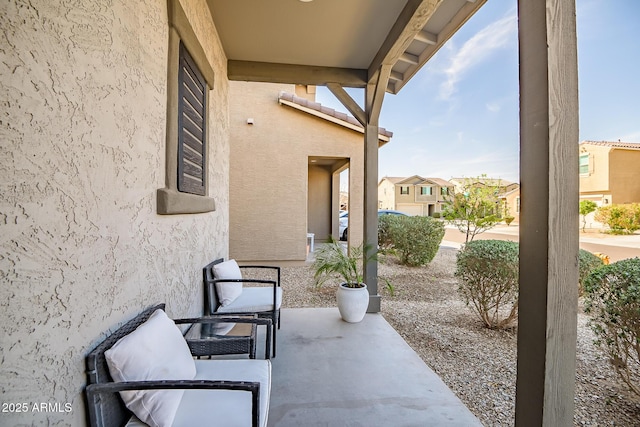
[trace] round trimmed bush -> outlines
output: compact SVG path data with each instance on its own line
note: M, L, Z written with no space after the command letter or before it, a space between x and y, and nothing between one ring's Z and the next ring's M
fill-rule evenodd
M612 366L633 392L640 395L640 258L631 258L603 266L593 271L585 280L585 312L592 314L591 326L598 338L596 344L604 348L608 354Z
M597 256L590 252L580 248L579 253L579 294L582 295L584 294L584 282L591 272L596 269L604 265L604 262Z
M519 247L517 242L497 240L476 240L468 243L457 253L456 269L455 274L459 282L458 292L464 301L479 317L486 326L492 329L513 327L517 318L518 304Z
M379 234L381 245L387 245L392 248L402 264L412 266L426 265L433 260L438 250L445 233L443 222L434 219L426 216L392 216L396 218L385 218L393 215L384 215L379 220Z

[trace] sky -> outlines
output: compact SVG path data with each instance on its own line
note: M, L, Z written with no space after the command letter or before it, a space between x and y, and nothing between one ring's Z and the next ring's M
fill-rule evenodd
M475 177L483 174L519 183L519 106L518 75L517 0L489 0L396 95L385 94L379 125L394 133L390 142L379 150L379 178L386 176L406 177L415 175L448 179L454 177ZM576 0L578 55L580 140L596 140L640 142L640 0ZM319 87L316 101L327 106L346 113L345 107L324 87ZM347 90L362 107L363 90Z

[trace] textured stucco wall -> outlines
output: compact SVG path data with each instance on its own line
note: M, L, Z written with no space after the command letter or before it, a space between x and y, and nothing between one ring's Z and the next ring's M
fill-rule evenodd
M230 85L231 162L230 183L230 256L240 260L263 261L304 260L306 256L308 164L308 156L327 156L351 159L349 178L350 184L350 229L355 230L350 235L351 243L357 245L362 239L364 153L363 144L364 134L346 128L278 103L279 91L294 93L295 85L239 82L232 81ZM247 118L254 118L254 125L247 125Z
M5 0L0 3L0 85L2 106L0 113L0 384L1 402L28 403L28 413L0 413L0 425L85 425L82 391L85 383L84 357L108 332L148 305L164 300L172 317L202 313L201 267L214 258L228 254L228 87L226 61L204 0L183 1L187 15L216 73L215 87L210 93L210 196L215 198L217 211L205 214L166 216L156 215L155 191L165 185L165 138L168 23L166 0L94 0L72 1L37 0L27 1ZM46 412L33 412L32 404L55 404Z

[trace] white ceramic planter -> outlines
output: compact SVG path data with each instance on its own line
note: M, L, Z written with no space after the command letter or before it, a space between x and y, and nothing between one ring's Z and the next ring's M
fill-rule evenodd
M369 295L366 284L362 284L363 287L357 288L350 288L346 286L346 283L342 283L339 287L337 293L337 301L340 314L343 320L350 323L355 323L359 322L364 318L369 302Z

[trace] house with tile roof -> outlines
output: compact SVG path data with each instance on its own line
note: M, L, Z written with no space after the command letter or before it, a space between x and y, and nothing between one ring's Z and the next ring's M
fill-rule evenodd
M580 200L592 200L600 206L605 206L611 204L617 204L636 203L640 202L640 143L600 141L584 141L579 144L579 168Z
M231 98L229 105L231 141L230 146L229 207L229 256L242 261L304 261L307 255L307 233L313 234L315 243L326 241L330 235L339 238L339 210L348 207L352 223L349 244L358 245L362 240L364 157L363 127L354 117L315 102L316 86L308 85L234 81L229 83ZM350 197L345 202L340 193L340 173L348 169ZM378 127L378 147L386 144L392 137L392 132Z
M439 178L426 178L416 175L409 177L385 177L381 179L378 185L378 191L379 209L394 209L411 215L432 216L436 213L442 212L444 206L447 202L448 195L453 193L454 185L449 181Z

